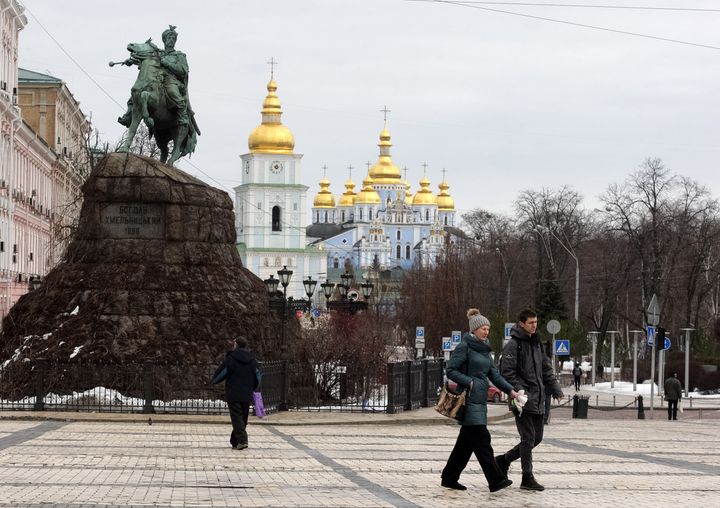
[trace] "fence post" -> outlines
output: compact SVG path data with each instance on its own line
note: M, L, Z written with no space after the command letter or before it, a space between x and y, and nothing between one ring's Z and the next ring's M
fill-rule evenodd
M154 413L153 402L154 397L153 390L153 380L152 365L147 363L143 365L143 394L144 400L143 413Z
M644 408L643 403L643 399L642 395L638 395L637 399L638 413L638 419L640 419L644 420L645 418Z
M46 361L42 359L37 361L37 366L35 374L35 401L33 409L36 411L44 411L45 382L46 368Z
M396 414L395 405L395 363L387 363L387 401L386 412L389 414Z
M428 369L429 360L427 358L423 360L422 379L422 392L423 394L421 400L421 407L429 407L428 386L429 382Z

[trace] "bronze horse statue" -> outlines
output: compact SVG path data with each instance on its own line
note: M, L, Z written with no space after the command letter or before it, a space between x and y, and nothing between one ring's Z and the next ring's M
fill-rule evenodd
M160 160L170 165L183 156L193 153L200 132L189 104L187 103L189 122L182 124L178 124L178 111L169 100L164 83L168 71L161 64L162 51L149 39L143 43L131 43L126 47L132 56L123 62L110 62L110 67L119 64L140 66L138 76L131 90L131 98L128 102L130 118L127 134L117 152L128 152L134 139L141 120L145 123L150 134L155 140L160 152ZM172 141L172 153L168 153L170 141Z

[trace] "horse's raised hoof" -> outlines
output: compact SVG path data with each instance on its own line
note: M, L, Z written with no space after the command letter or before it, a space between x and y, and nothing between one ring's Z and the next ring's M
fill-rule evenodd
M154 120L150 117L148 117L143 119L148 129L152 129L154 126Z

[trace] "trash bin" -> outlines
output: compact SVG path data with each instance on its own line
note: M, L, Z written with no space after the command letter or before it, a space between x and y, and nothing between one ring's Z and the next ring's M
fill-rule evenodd
M573 399L572 418L587 419L588 407L588 403L589 397L580 395L580 396L574 394Z

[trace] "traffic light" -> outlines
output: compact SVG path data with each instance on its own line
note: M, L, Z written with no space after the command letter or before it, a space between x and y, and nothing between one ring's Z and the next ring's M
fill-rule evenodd
M665 328L661 327L658 327L656 331L655 344L655 348L659 350L664 348L664 345L666 336L666 332Z

